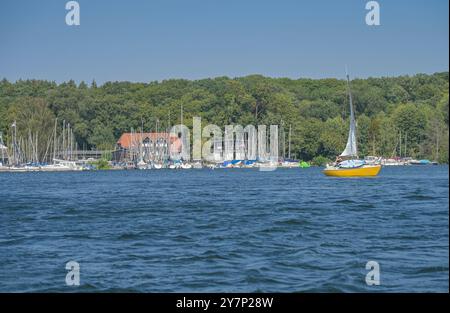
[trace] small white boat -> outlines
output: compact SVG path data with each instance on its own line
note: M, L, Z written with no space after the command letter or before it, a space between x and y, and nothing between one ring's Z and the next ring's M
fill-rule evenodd
M381 160L381 164L384 166L400 166L409 165L409 163L401 159L395 158L386 158L388 159L383 159Z
M276 162L272 162L273 161L269 162L257 162L255 165L256 167L261 168L276 168L278 167L278 163Z
M39 169L42 171L46 171L50 172L57 171L70 171L72 170L71 167L63 164L51 164L49 165L43 166Z
M192 167L193 166L189 163L182 163L181 166L182 169L191 169Z
M140 160L136 165L137 169L142 170L149 169L149 167L147 163L142 160Z
M47 168L51 170L62 171L66 170L73 171L80 171L83 169L82 166L78 165L77 162L73 161L64 160L54 159L54 163L53 165L49 165L49 168Z
M299 162L297 161L284 161L280 163L280 167L285 168L298 168L299 166Z
M382 160L382 158L381 157L371 156L366 156L364 159L365 164L369 165L373 165L380 164Z

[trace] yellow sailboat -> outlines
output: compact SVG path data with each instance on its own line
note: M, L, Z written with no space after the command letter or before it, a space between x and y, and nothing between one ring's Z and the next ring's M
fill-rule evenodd
M351 168L347 169L343 168L332 168L328 167L323 171L325 175L329 176L340 177L366 177L377 176L381 169L381 165L365 165L359 168Z
M350 126L348 138L345 150L340 155L335 163L327 166L324 170L323 173L328 176L339 177L366 177L377 176L381 169L381 164L366 164L364 160L358 160L358 155L356 135L356 124L350 87L349 75L347 73L347 83L349 95L350 109Z

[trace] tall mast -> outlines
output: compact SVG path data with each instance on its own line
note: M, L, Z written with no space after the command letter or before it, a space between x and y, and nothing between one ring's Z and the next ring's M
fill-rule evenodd
M340 156L354 158L354 157L358 158L357 144L356 133L356 123L354 110L353 106L353 102L350 85L350 79L348 73L347 74L347 87L349 96L350 118L350 124L347 143L344 151L342 152Z
M3 141L2 132L0 132L0 148L2 156L2 161L1 163L3 166L4 162L4 151L3 147L4 147Z
M26 162L33 162L34 160L34 151L33 140L30 127L29 129L28 127L28 141L25 141L25 146L24 146Z
M170 109L169 108L168 115L168 127L166 137L166 146L165 157L167 161L170 159L170 141L171 135L170 137L171 129L170 113Z
M404 153L405 151L405 157L408 157L407 148L407 132L405 132L405 148Z
M56 159L57 143L57 136L56 132L57 124L57 118L55 118L54 132L53 145L53 162L55 162L54 160Z
M71 144L70 127L70 123L68 123L67 130L67 159L70 160L71 160L71 150L70 152Z
M353 100L351 91L350 80L348 72L348 70L346 75L347 77L347 83L349 96L350 114L351 119L353 123L356 123L354 109L353 104ZM356 157L358 157L358 152L356 146L356 142L357 135L356 130L356 126L355 124L354 131L355 146L356 150L354 152L356 153Z
M35 135L35 151L36 163L37 163L41 162L39 160L39 156L38 143L39 145L38 138L38 130Z
M143 161L143 120L141 117L141 129L140 136L139 147L140 161Z
M282 134L282 150L283 160L287 159L286 158L286 142L285 144L286 139L284 126L284 122L285 121L281 120ZM248 136L247 138L247 142L246 147L248 147Z
M181 104L180 121L181 120L180 124L183 125L183 104Z
M18 154L16 150L17 150L17 140L16 121L15 120L13 124L12 125L13 129L14 127L13 134L13 165L17 165L17 162Z
M160 161L161 151L160 147L159 132L159 118L157 118L156 121L156 136L155 141L156 149L157 161Z
M63 135L62 140L62 159L65 159L65 120L63 120L63 126L62 137Z
M288 142L288 159L291 159L291 123L289 127Z
M130 158L133 162L134 161L134 157L133 148L134 145L133 140L134 139L133 136L133 128L131 128L130 137L130 148L129 146Z
M20 148L25 147L25 145L23 137L20 137L18 149L19 161L20 164L20 161L24 162L28 161L26 159L26 156L20 151L24 151Z

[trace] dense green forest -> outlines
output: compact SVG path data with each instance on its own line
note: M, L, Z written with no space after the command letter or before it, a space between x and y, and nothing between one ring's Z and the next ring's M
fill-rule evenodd
M61 125L63 120L71 124L79 147L106 149L111 148L122 133L144 126L144 131L154 131L158 124L160 129L180 122L180 106L184 108L184 123L190 127L193 116L201 116L203 126L211 122L220 126L237 123L243 125L273 124L284 125L284 129L292 126L292 152L298 159L309 160L319 157L333 158L342 151L345 145L348 131L348 98L345 80L331 79L304 79L270 78L256 75L233 79L225 77L193 81L178 79L147 83L109 82L99 86L94 82L77 84L73 81L58 84L54 82L38 80L20 80L12 83L4 79L0 82L0 130L6 144L10 139L11 125L16 119L18 132L26 138L27 134L37 132L40 144L46 142L51 135L56 116ZM354 79L351 83L357 117L359 148L361 155L382 155L387 157L398 154L400 136L402 136L402 154L418 158L427 158L448 164L448 138L449 134L448 71L431 75L424 74L387 78Z

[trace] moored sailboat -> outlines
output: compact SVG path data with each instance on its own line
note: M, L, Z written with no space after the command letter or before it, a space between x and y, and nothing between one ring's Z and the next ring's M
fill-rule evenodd
M364 177L377 176L381 169L381 164L369 164L363 160L358 160L358 154L356 134L356 123L351 94L349 76L347 73L347 83L349 95L350 115L350 128L347 143L345 149L337 158L335 163L327 166L323 171L325 175L337 177Z

